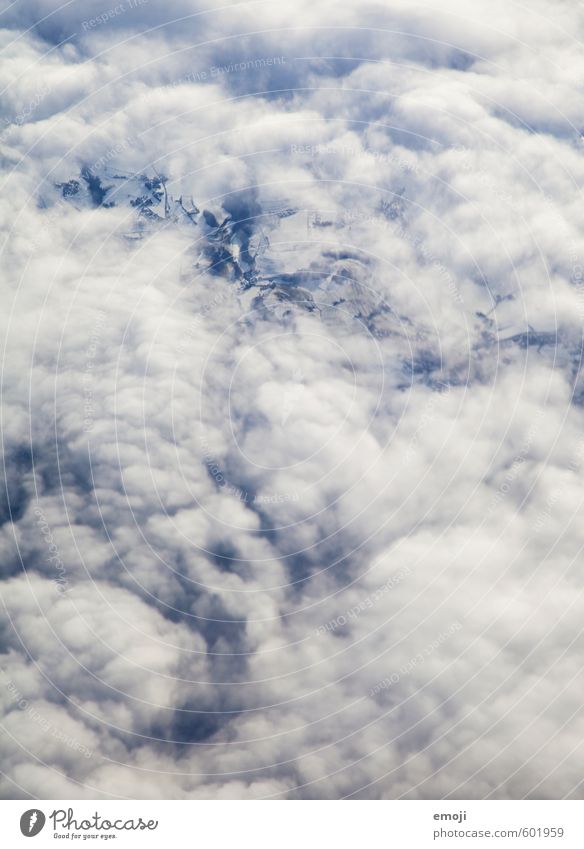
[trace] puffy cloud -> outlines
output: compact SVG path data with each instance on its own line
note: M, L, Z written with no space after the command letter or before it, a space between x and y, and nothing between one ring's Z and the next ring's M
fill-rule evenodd
M574 10L541 2L528 13L499 3L357 6L251 4L229 8L126 2L120 4L14 5L4 13L2 86L6 89L0 134L4 190L0 201L5 269L2 445L6 480L0 514L2 596L7 616L1 642L0 708L4 730L2 796L58 798L289 798L576 797L580 795L580 531L582 283L584 247L577 188L583 176L577 105L584 68L575 44L579 26Z

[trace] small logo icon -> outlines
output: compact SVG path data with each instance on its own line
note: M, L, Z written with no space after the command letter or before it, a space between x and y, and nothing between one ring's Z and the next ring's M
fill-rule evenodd
M46 819L44 813L38 809L31 809L22 814L20 821L20 828L23 835L28 837L32 837L38 835L45 825Z

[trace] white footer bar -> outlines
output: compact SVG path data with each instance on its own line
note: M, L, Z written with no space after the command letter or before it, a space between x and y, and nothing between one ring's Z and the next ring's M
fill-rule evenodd
M370 844L383 849L457 847L547 847L551 849L584 849L584 802L572 801L200 801L17 801L0 801L0 844L6 846L86 845L132 847L212 849L235 846L239 849L311 849L322 845L334 849L359 849Z

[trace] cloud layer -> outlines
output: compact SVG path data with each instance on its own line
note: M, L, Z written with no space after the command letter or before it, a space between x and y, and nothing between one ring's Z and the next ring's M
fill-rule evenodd
M2 798L581 798L582 713L581 481L584 458L581 365L584 308L581 108L581 19L574 5L540 2L529 10L507 3L354 5L248 3L232 6L125 1L107 9L97 3L10 5L3 14L0 131L3 288L2 451L6 484L1 493L0 574L4 610L0 665Z

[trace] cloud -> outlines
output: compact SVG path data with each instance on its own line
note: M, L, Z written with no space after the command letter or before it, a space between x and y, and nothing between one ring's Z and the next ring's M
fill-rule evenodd
M0 693L4 798L462 798L579 797L581 599L577 572L580 552L582 273L584 250L577 188L583 176L576 102L581 78L575 14L543 2L527 14L505 4L357 6L247 4L230 9L147 3L12 6L4 12L2 85L6 90L0 135L4 190L0 201L5 267L2 446L6 482L0 507L0 575L7 623L2 627Z

